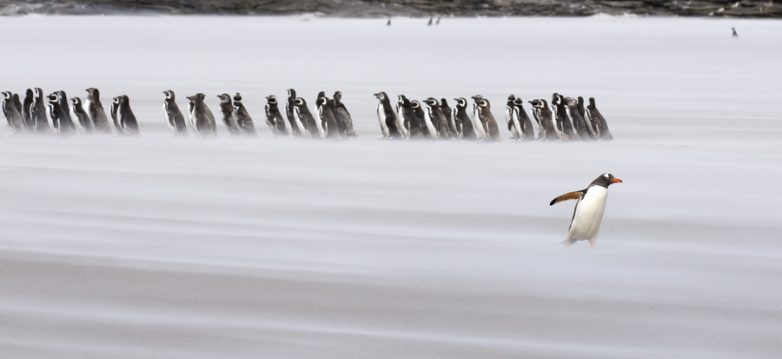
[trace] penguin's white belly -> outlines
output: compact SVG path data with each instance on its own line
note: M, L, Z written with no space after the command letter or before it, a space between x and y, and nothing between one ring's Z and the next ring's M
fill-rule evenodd
M383 107L382 104L378 106L377 111L379 121L382 133L384 138L389 137L390 133L388 126L387 127L385 112Z
M607 188L599 186L594 186L588 189L584 197L577 203L574 215L568 235L569 239L574 240L593 240L599 232L599 228L603 218L607 197Z

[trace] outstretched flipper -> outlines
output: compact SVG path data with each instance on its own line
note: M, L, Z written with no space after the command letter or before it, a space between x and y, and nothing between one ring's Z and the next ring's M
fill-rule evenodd
M582 190L578 191L575 191L566 193L555 198L550 202L550 206L560 202L570 200L577 199L575 200L579 199L585 194L586 190Z

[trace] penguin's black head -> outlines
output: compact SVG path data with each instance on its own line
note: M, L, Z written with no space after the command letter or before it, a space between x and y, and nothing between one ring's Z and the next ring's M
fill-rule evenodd
M117 105L121 104L120 103L120 97L122 96L118 96L113 98L113 103Z
M221 100L221 103L231 102L231 96L226 93L224 93L222 94L216 96Z
M448 107L448 104L446 99L445 98L441 98L440 103L441 107Z
M584 98L582 96L578 96L577 99L578 104L583 105L584 101Z
M297 106L306 106L306 102L302 97L298 97L294 100L294 104Z
M237 92L233 97L233 100L237 102L238 102L242 101L242 97L240 93Z
M316 104L320 106L324 106L327 105L328 101L328 99L324 96L322 97L318 97L316 101Z
M425 103L430 106L434 106L438 105L438 101L434 98L432 97L430 97L426 99L425 98L424 103Z
M71 98L71 101L74 106L80 106L81 104L81 99L78 97L75 97Z
M475 104L480 107L487 108L491 105L490 104L488 100L484 98L478 98L476 99L475 100Z
M123 95L119 97L122 104L130 105L129 104L130 100L128 95Z
M194 95L193 96L194 101L203 102L206 96L204 93L198 93Z
M336 91L333 95L334 100L338 101L341 100L342 96L342 95L341 91Z
M523 102L524 102L522 98L518 97L519 98L514 99L513 104L517 106L523 106Z
M26 92L26 97L32 97L33 95L33 90L31 89L27 89Z
M382 101L383 100L387 98L387 96L385 92L379 92L374 94L374 96L378 99Z
M47 98L50 103L59 103L60 99L60 94L56 92L55 92L48 95Z
M2 92L2 94L6 100L10 100L12 97L12 96L11 92L9 92L5 91L7 92Z
M296 93L295 89L291 88L287 90L288 98L294 99L295 97L296 99Z
M569 97L565 98L564 99L564 104L568 106L576 106L577 104L577 100L573 98Z
M96 88L91 88L93 87L85 89L85 90L88 94L89 95L94 96L99 95L99 90Z
M34 90L35 97L43 97L43 93L41 88L34 88L33 92Z
M162 93L165 95L166 99L170 100L174 100L175 98L175 94L173 90L166 90Z
M515 95L511 94L510 96L509 94L507 101L508 99L508 103L510 103L514 102L515 98Z
M595 101L596 100L592 97L590 97L589 100L589 106L595 107L596 106Z
M325 94L325 92L324 91L320 91L317 95L317 98L321 98L326 97Z
M622 179L617 178L613 175L609 173L604 173L597 177L590 185L590 187L596 185L601 186L607 188L612 184L619 183L623 183Z
M420 108L420 104L417 100L413 100L412 102L411 100L411 107L414 109L418 109Z
M401 105L408 103L409 103L409 101L406 97L405 95L401 94L399 95L398 96L398 103Z
M467 101L465 98L461 97L459 98L454 98L454 102L455 100L456 102L457 107L466 107L467 103Z

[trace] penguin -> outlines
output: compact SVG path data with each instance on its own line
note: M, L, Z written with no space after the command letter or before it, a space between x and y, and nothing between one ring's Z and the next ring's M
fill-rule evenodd
M191 126L199 136L207 137L216 136L216 122L213 114L204 101L206 96L202 93L198 93L194 95L186 98L190 101L188 109L189 117Z
M277 98L273 95L266 96L267 104L265 105L266 123L272 130L275 135L282 135L287 136L288 134L283 117L279 110Z
M21 115L23 110L19 95L17 93L13 93L13 103L15 107L16 107L20 114ZM22 116L23 120L25 119Z
M491 108L489 100L479 95L473 96L475 104L477 122L482 125L486 135L485 140L490 141L500 141L500 135L498 125L494 117L491 112Z
M441 111L445 116L447 120L448 126L450 132L452 137L457 137L457 133L455 127L453 119L453 111L447 102L446 98L440 98L440 105Z
M472 123L478 138L484 140L482 139L486 139L487 135L485 129L484 124L480 122L480 117L478 113L478 107L476 102L474 101L472 107ZM482 98L482 95L476 95L472 97L475 101L476 98Z
M241 94L237 92L234 94L233 99L234 116L238 127L241 132L247 135L255 135L256 131L255 130L254 123L246 108L243 104ZM280 113L279 119L281 127L281 131L287 136L287 130L285 126L285 122Z
M139 130L136 118L130 106L130 98L126 95L122 95L118 97L119 101L118 105L117 114L118 122L121 127L121 133L132 135L135 135L139 133Z
M400 138L401 134L398 126L398 122L396 114L391 106L390 101L386 93L381 91L373 95L379 100L377 111L380 126L383 134L383 138L389 138L393 139Z
M84 128L86 132L93 132L94 127L88 115L84 109L81 99L78 97L71 98L72 106L72 111L74 116L82 127Z
M233 135L239 134L239 129L236 122L231 96L226 93L224 93L216 96L220 99L220 107L224 123L228 129L229 133Z
M450 139L452 135L450 131L448 121L440 107L440 104L438 100L432 97L430 97L423 101L428 105L426 112L429 119L434 126L438 138L446 139Z
M306 132L310 137L317 138L321 137L320 131L314 117L308 107L305 99L301 97L297 97L293 102L294 108L294 117L296 118L297 122L302 124L305 128Z
M567 140L575 139L576 137L573 126L569 119L567 115L567 110L564 103L564 97L557 93L552 94L552 108L555 116L557 128L562 139Z
M47 111L48 103L46 99L44 99L43 90L40 88L33 88L33 101L31 107L31 111L32 121L34 124L36 133L44 133L49 132L50 128L49 123L47 117Z
M163 108L167 121L167 122L175 134L183 135L187 135L187 128L184 116L180 110L176 101L176 96L174 90L166 90L162 93L165 95Z
M555 198L550 202L550 206L560 202L573 199L577 200L566 238L563 244L570 246L580 240L585 240L589 241L590 245L594 247L604 213L609 185L617 183L622 183L622 180L609 173L604 173L596 178L586 189L566 193Z
M586 109L587 116L594 129L599 139L608 141L613 139L613 137L609 130L607 123L605 119L597 108L593 97L589 97L589 104Z
M35 132L35 123L33 122L32 111L32 106L34 98L34 93L32 89L27 89L26 91L24 100L22 106L22 115L26 128L31 132Z
M585 112L585 108L584 99L582 96L578 96L577 99L577 106L579 114L585 119L587 119L586 113Z
M403 128L407 134L407 137L413 139L418 138L423 136L423 134L416 119L414 110L413 110L411 101L404 95L399 94L397 104L398 120L401 124L401 128Z
M433 22L433 17L430 17L428 21L427 26L432 26Z
M54 129L58 131L61 134L69 134L74 132L75 128L70 116L70 111L67 99L63 101L65 94L63 91L56 91L47 96L48 102L48 110Z
M736 29L734 28L736 27L733 27L731 28L732 32L732 37L734 38L738 38L738 34Z
M515 99L516 101L515 95L512 94L508 96L506 103L505 114L508 129L511 134L511 139L522 139L522 127L520 123L518 118L515 113Z
M122 128L118 121L118 114L120 101L120 97L118 96L119 97L114 97L112 100L112 104L110 108L110 113L115 129L119 132L117 133L122 133Z
M14 94L11 92L5 91L7 92L2 92L3 98L3 112L9 125L14 131L19 132L24 132L26 128L23 116L21 112L14 102Z
M353 126L353 123L351 115L342 101L342 95L341 91L336 91L333 96L333 101L334 113L336 117L337 123L340 128L344 128L344 132L341 133L343 137L353 137L358 136Z
M111 126L109 122L100 99L100 91L96 88L89 88L84 90L87 92L86 102L87 104L87 112L96 132L105 133L111 133Z
M410 100L410 106L413 111L414 117L414 122L418 130L420 130L422 137L428 139L432 139L437 138L436 131L431 123L432 122L427 121L426 114L424 110L419 101L415 100Z
M463 139L473 140L477 138L473 122L470 118L467 111L467 106L468 102L464 97L454 99L456 104L453 110L453 116L457 133Z
M528 141L535 140L536 138L536 133L540 129L536 130L536 123L531 120L523 106L523 99L519 97L515 98L513 105L514 116L520 125L521 131L521 138Z
M533 115L540 124L540 134L538 137L543 140L555 141L560 139L556 126L554 116L546 101L542 99L538 99L529 101L533 108Z
M339 138L341 132L336 120L333 109L333 101L327 98L324 93L324 96L319 97L317 101L317 107L319 116L321 123L321 127L323 131L323 136L326 138Z
M386 25L387 26L391 26L392 24L390 16L387 20Z
M300 136L305 133L305 129L302 123L297 123L294 112L295 107L294 103L296 99L296 91L292 88L287 90L288 95L287 102L285 107L287 119L291 129L291 134L294 136Z
M595 138L591 126L588 125L586 120L580 115L578 107L577 100L570 97L564 98L564 105L565 103L568 118L573 125L575 134L579 140L594 140Z
M441 17L439 16L436 18L435 25L439 25L441 20Z

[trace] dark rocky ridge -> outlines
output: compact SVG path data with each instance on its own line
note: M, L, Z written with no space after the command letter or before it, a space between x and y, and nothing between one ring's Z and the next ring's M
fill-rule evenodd
M136 14L145 13L168 14L220 14L243 15L280 15L312 13L328 16L359 17L451 15L456 16L587 16L597 14L659 16L743 17L766 18L782 18L782 6L772 0L678 0L668 1L646 0L591 0L579 1L557 0L406 0L392 1L370 0L176 0L30 0L26 1L0 0L0 15L47 14Z

